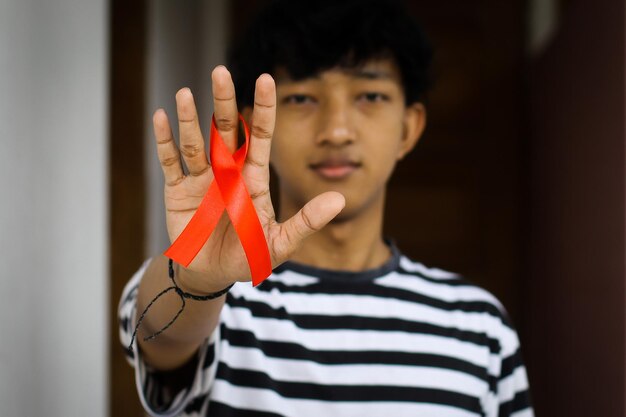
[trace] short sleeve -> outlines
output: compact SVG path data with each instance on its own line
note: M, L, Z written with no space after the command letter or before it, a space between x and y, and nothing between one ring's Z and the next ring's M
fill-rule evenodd
M158 373L148 367L143 360L136 339L133 343L132 352L127 349L135 327L137 313L136 309L137 293L139 284L150 261L150 259L143 264L126 285L123 291L118 308L118 316L120 340L126 353L126 358L130 365L134 367L136 386L141 403L145 410L150 416L159 417L179 416L184 411L200 411L208 406L208 394L213 383L217 366L216 348L218 344L220 330L218 325L211 336L202 344L196 356L185 367L192 368L183 384L177 384L174 390L171 385L163 384L163 373Z
M498 411L498 417L531 417L534 415L531 403L528 380L525 366L522 359L521 349L518 343L516 350L512 354L502 357L500 367L501 371L497 381Z
M490 378L490 391L485 406L485 415L489 417L534 417L526 369L523 360L519 337L509 318L507 313L500 304L501 316L492 330L498 341L498 353L492 353L489 370Z

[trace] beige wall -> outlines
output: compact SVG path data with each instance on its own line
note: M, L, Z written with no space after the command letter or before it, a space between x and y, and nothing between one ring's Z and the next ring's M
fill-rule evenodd
M0 416L107 416L107 284L106 226L107 222L107 24L107 1L57 0L53 2L29 0L3 0L0 4L0 384Z

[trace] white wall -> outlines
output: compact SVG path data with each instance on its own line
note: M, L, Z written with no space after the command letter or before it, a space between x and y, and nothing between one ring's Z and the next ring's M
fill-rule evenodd
M198 107L200 121L205 137L209 129L212 111L212 101L210 77L212 69L219 64L224 64L228 24L228 0L187 0L183 2L174 2L170 0L152 0L149 4L148 64L147 106L145 118L147 130L146 145L147 210L146 223L147 236L146 255L152 255L164 251L170 244L166 228L163 201L163 176L157 159L152 128L152 113L161 106L167 111L175 134L177 130L175 95L179 89L186 86L191 88Z
M1 0L0 5L0 417L107 416L107 327L110 314L107 310L107 56L107 2L103 0Z

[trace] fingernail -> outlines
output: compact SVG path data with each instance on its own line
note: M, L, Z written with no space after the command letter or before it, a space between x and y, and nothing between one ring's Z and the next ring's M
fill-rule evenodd
M178 91L176 95L178 96L181 95L188 94L192 96L192 94L190 88L186 87L183 87Z

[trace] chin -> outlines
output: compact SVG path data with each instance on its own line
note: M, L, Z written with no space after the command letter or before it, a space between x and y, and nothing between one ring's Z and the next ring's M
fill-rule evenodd
M348 217L342 216L341 212L339 215L338 215L329 222L328 225L338 225L343 224L349 221L351 219Z
M354 219L358 216L358 212L346 205L342 211L334 218L328 223L331 224L340 224L345 223Z

